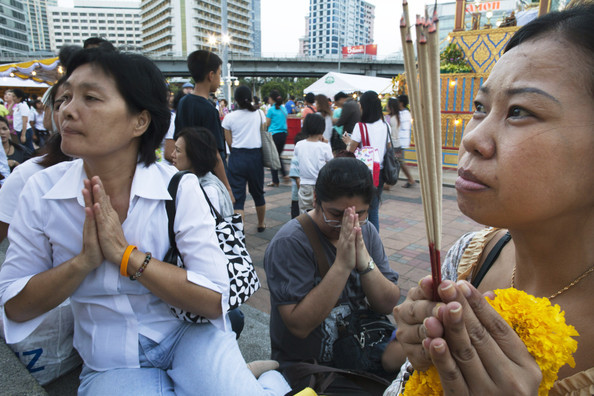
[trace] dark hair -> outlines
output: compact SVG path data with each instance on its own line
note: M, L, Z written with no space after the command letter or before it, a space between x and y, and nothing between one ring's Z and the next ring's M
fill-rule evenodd
M45 146L41 150L40 154L45 156L39 162L40 165L45 168L55 165L61 162L69 161L73 159L62 152L61 147L62 138L60 133L52 133L47 140Z
M191 53L187 58L187 65L191 75L195 82L198 83L203 82L211 71L216 73L222 64L221 58L214 53L204 50L198 50Z
M334 155L334 158L345 158L343 157L352 158L356 158L355 154L352 152L345 149L337 151Z
M296 136L295 134L294 140L294 144L297 144L299 141L304 140L307 138L307 137L303 131L302 129Z
M313 104L315 101L315 94L311 92L310 92L305 95L304 101L307 103Z
M398 102L400 102L405 108L408 107L409 103L409 99L407 95L403 94L402 94L397 97Z
M334 96L334 102L338 102L340 100L344 98L348 98L348 95L341 91Z
M14 88L13 91L14 96L22 101L22 100L26 98L27 95L26 95L24 91L18 88Z
M317 103L317 111L319 112L324 116L332 116L332 112L330 106L328 97L322 94L320 94L315 96L315 99Z
M239 108L248 110L253 113L258 108L251 104L253 99L252 94L250 88L244 85L241 85L235 89L234 96Z
M213 170L217 164L218 160L217 155L218 151L215 139L212 133L207 128L201 127L185 127L180 130L177 139L184 138L186 154L191 164L193 169L197 176L202 177Z
M367 91L360 96L361 113L361 122L366 123L372 123L377 121L383 118L382 105L377 93L374 91Z
M559 12L551 12L540 17L521 27L514 35L507 44L504 50L505 53L527 41L534 40L548 36L554 36L563 38L570 47L575 47L583 56L586 64L579 67L586 72L586 78L590 79L588 91L594 97L594 4L588 4L575 7Z
M260 98L257 96L253 96L253 102L255 106L259 106L261 101L260 102Z
M280 108L283 103L283 101L282 97L279 92L280 91L274 90L272 90L269 95L269 96L275 103L275 108L278 109Z
M7 119L3 116L0 116L0 123L3 122L8 126L10 127L10 126Z
M387 106L389 113L391 116L395 116L398 122L399 125L400 123L398 99L394 98L389 98L388 103L387 101Z
M177 109L179 105L179 103L184 96L187 95L187 94L183 92L183 89L179 89L175 95L174 94L173 105L173 109L177 111Z
M370 204L375 193L375 188L373 183L373 179L368 167L361 161L355 158L334 158L321 168L315 186L316 203L318 206L323 202L329 202L344 197L352 197L357 196L362 198L365 204Z
M99 37L90 37L83 41L83 48L86 49L97 47L102 49L107 50L115 51L116 49L111 42L103 38Z
M79 46L75 45L65 45L67 46L62 46L59 51L59 55L58 55L60 63L65 69L66 67L74 53L75 53L82 50L83 48Z
M290 100L295 100L295 96L293 95L291 95L289 96Z
M99 48L92 48L77 52L72 56L67 68L67 77L70 77L74 70L79 67L88 64L95 66L114 79L116 87L126 103L129 111L134 114L138 114L145 110L150 114L150 123L144 134L140 137L139 156L139 162L143 162L147 166L155 162L156 158L155 150L159 147L170 125L171 114L168 107L167 88L164 77L161 72L153 62L144 56L136 54L127 54L116 51L106 51Z
M315 113L311 113L306 116L303 123L301 130L307 137L311 136L320 135L324 133L325 129L325 121L323 117L319 114Z

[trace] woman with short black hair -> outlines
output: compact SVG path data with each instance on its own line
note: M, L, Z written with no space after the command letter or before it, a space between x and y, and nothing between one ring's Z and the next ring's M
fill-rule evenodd
M183 268L161 261L170 248L165 201L172 199L166 188L177 169L156 161L155 153L168 129L170 120L165 79L154 63L144 56L97 49L77 51L70 60L59 112L63 152L78 159L58 164L34 175L25 186L11 226L10 245L0 273L0 304L4 306L4 329L7 343L17 342L28 336L41 322L49 311L70 296L74 320L74 344L84 362L78 394L83 395L110 394L285 394L290 390L278 372L266 372L257 380L247 367L225 317L229 304L229 282L226 257L219 247L215 231L215 223L196 176L189 174L181 178L176 198L175 240L184 264ZM170 313L173 307L207 318L208 323L191 323L176 318Z
M172 155L172 162L175 167L181 171L188 170L197 175L199 179L200 183L213 206L224 218L233 215L233 206L231 199L227 190L223 183L212 173L218 161L216 141L208 129L200 127L196 128L192 127L184 127L178 134L175 144L175 148Z

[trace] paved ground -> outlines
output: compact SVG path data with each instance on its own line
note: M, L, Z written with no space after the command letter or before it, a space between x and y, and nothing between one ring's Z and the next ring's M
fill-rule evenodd
M392 268L400 274L399 284L404 296L409 289L417 284L419 279L430 273L430 260L428 250L420 188L418 184L411 188L402 188L404 181L399 181L397 185L382 193L382 204L379 211L380 225L380 236L382 240ZM282 225L290 219L291 185L282 183L279 187L265 187L267 208L266 218L267 230L262 233L256 233L257 223L254 204L248 196L245 208L245 228L248 247L263 285L263 287L246 303L264 312L270 313L269 293L263 268L264 253L269 242ZM456 240L466 232L478 229L480 225L469 219L459 211L456 201L456 192L453 186L456 176L455 170L444 171L443 206L442 257ZM413 175L417 175L417 168L412 168ZM268 171L265 183L269 182L270 176Z
M405 189L401 187L404 183L400 181L397 185L383 192L383 202L380 208L380 234L392 268L400 274L399 284L403 293L403 299L409 289L417 283L420 278L430 273L430 264L426 238L420 189L418 183L414 188ZM246 319L244 330L239 340L239 345L246 361L269 358L270 354L268 327L270 308L269 294L262 262L265 250L269 242L282 225L290 219L290 183L276 188L266 188L267 213L266 217L267 229L262 233L257 233L255 207L249 195L245 205L247 243L263 286L248 302L242 309ZM63 395L75 395L78 382L76 371L43 388L37 384L0 339L0 394L21 395ZM465 232L477 229L481 227L460 213L456 205L455 191L452 187L456 176L454 171L446 171L444 175L443 210L442 257L446 254L448 248ZM6 247L4 243L0 248L0 264L4 258L2 252ZM269 182L270 176L268 171L265 183Z

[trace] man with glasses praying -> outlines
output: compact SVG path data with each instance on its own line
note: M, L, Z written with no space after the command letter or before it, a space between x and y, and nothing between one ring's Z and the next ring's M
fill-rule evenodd
M301 223L296 219L289 221L277 233L268 246L265 254L264 263L271 300L270 334L273 359L279 361L282 371L293 363L314 359L319 363L334 367L333 344L338 335L337 320L339 316L346 317L352 312L368 308L380 314L389 314L400 298L400 290L397 284L398 274L391 269L377 230L367 221L368 209L375 191L371 174L365 164L355 158L337 158L330 161L320 170L314 191L314 209L307 213L302 220L312 223L315 236L319 241L329 267L327 273L322 277L313 247Z

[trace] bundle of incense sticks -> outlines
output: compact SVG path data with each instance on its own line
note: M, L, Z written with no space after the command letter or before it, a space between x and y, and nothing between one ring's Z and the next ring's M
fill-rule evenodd
M415 52L410 33L411 26L409 20L407 0L403 0L403 14L400 25L401 36L409 98L413 120L413 133L415 141L427 237L429 246L433 284L433 299L439 301L437 288L441 280L441 261L440 257L442 220L442 161L440 95L438 20L435 7L432 18L417 16L415 27L417 44L417 62L415 62Z

